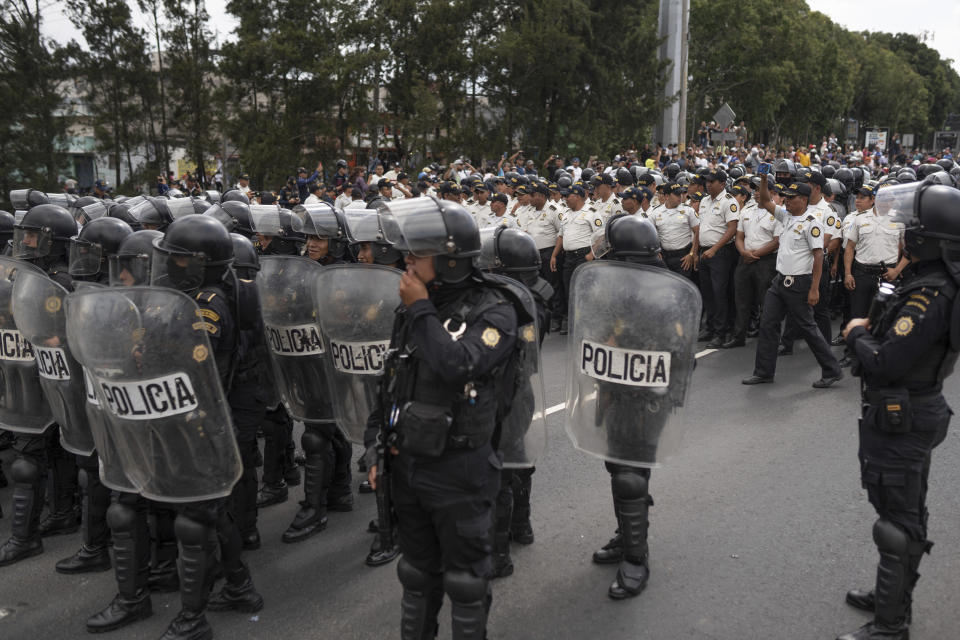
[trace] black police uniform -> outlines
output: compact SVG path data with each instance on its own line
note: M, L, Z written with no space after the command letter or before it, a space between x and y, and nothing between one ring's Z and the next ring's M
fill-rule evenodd
M462 282L429 286L429 298L398 309L391 347L407 357L409 366L398 371L388 365L385 384L398 390L393 404L402 411L398 423L398 453L391 462L392 491L399 522L399 543L403 556L397 568L403 588L401 637L406 639L433 638L444 591L452 600L453 638L482 638L491 598L487 581L491 571L491 534L494 502L499 489L502 464L494 444L502 369L508 365L516 341L517 313L506 296L476 273ZM374 415L366 438L369 449L379 433L378 417L392 413L389 406ZM460 335L453 341L450 331Z
M875 592L852 591L848 596L848 603L875 611L875 627L892 629L886 636L862 630L842 638L907 638L905 626L909 622L912 590L919 576L917 570L922 556L933 546L927 537L926 497L932 450L944 441L952 412L942 393L943 380L951 373L958 356L957 345L951 343L951 328L957 321L955 300L958 289L941 261L927 261L911 264L904 272L904 280L887 312L872 333L859 326L847 333L847 344L856 356L863 384L859 455L863 485L878 516L872 532L880 554Z

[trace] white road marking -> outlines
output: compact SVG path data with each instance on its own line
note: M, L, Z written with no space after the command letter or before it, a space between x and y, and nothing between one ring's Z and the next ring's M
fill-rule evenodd
M547 416L551 415L560 411L565 408L565 403L560 403L546 409L545 414ZM695 354L695 358L699 359L702 357L718 351L718 349L706 349Z

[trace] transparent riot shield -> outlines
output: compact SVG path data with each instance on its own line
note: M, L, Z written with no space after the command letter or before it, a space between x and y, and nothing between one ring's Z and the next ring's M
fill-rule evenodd
M50 407L43 393L33 347L18 329L12 309L14 284L21 274L27 273L47 277L44 272L32 264L9 257L0 256L0 428L19 433L34 434L42 433L55 422Z
M680 421L669 419L683 403L695 363L694 351L702 304L699 291L689 280L664 268L603 260L586 263L577 268L570 284L566 428L575 447L608 461L639 467L655 467L678 448L682 433Z
M87 371L126 478L144 497L165 502L191 502L228 496L243 471L229 411L205 330L194 328L200 313L192 298L172 289L145 287L85 289L72 293L67 300L67 336L76 358Z
M325 267L310 259L297 256L271 256L260 257L261 268L256 277L267 344L276 379L277 387L287 411L297 420L315 422L334 422L334 416L329 387L324 345L316 315L316 282Z
M66 289L43 273L25 271L20 273L13 286L13 314L23 336L32 344L42 387L54 418L60 426L60 440L66 450L79 455L93 454L95 444L86 413L86 397L82 372L72 354L67 340L64 301L68 293Z
M522 346L514 386L514 391L510 408L502 421L499 449L503 455L503 465L507 468L532 468L546 447L546 423L544 409L545 393L541 370L538 317L535 299L525 285L504 275L488 274L491 279L495 279L508 289L523 305L532 321L518 327L517 339Z
M316 310L326 351L329 370L328 380L337 424L349 440L362 444L367 420L376 405L379 379L383 372L384 356L388 348L394 321L394 312L399 303L398 289L402 272L386 266L364 264L335 264L323 268L316 281Z

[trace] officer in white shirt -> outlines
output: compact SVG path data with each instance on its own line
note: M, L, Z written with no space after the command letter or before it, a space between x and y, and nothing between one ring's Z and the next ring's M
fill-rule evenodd
M312 182L308 187L309 194L303 203L306 205L319 203L323 201L321 197L323 194L323 185L318 182Z
M770 198L767 182L762 180L759 192L759 206L776 217L781 224L776 264L777 274L767 291L764 300L753 375L742 380L743 385L751 385L773 382L777 363L777 346L781 324L785 317L792 317L821 367L823 377L812 384L814 388L827 388L843 378L840 365L814 321L813 308L819 300L819 281L823 274L823 227L816 217L806 211L811 190L809 184L794 182L784 192L786 209L776 206Z
M507 212L507 197L503 194L496 194L490 198L490 207L491 211L490 215L485 218L478 221L478 227L482 229L487 227L500 225L509 228L517 228L516 219Z
M474 189L475 198L473 204L468 209L480 226L478 221L491 215L490 201L489 199L490 193L488 187L483 181L476 183Z
M623 212L621 205L620 199L615 196L613 191L616 181L611 174L605 173L598 176L595 188L595 198L593 205L600 213L605 223L613 216Z
M738 184L730 190L741 205L741 213L735 243L740 257L734 276L734 285L736 316L735 328L731 339L723 345L724 349L744 346L751 314L762 301L776 272L777 251L779 244L780 224L775 215L759 207L751 197L749 189Z
M656 227L662 248L662 256L667 266L674 272L694 280L698 259L699 241L698 237L700 224L698 215L693 209L682 204L685 190L684 186L672 181L664 186L664 202L660 207L650 210L647 215ZM627 209L627 200L623 199L624 208Z
M534 186L530 204L517 218L518 227L532 237L540 254L541 262L540 274L553 288L555 292L561 287L560 272L550 270L550 260L557 245L561 229L560 209L554 202L550 201L550 187L546 184L537 182ZM550 302L551 310L562 315L562 311L559 307L559 303L554 304L554 298L560 297L555 295Z
M705 175L707 195L701 202L699 211L700 227L699 235L700 247L699 278L706 317L706 326L697 340L709 340L707 348L721 348L726 341L726 336L732 331L734 316L729 300L732 278L738 257L734 242L739 216L739 206L734 198L725 190L727 175L723 170L717 169Z
M557 272L557 260L561 247L564 253L562 279L565 291L569 291L570 280L576 267L592 258L591 251L591 239L594 231L603 228L604 222L602 215L591 205L586 205L586 190L580 181L568 188L567 203L569 210L565 215L559 234L557 244L554 248L550 261L551 271ZM561 335L566 333L567 322L565 317L560 330Z
M864 184L856 193L856 205L859 212L848 227L844 255L846 273L844 285L850 292L851 317L866 317L872 300L878 289L881 279L891 282L896 280L909 260L900 258L904 235L903 226L892 222L889 216L879 214L874 207L876 188Z

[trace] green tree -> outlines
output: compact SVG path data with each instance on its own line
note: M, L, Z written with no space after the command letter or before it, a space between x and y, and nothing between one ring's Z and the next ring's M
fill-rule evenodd
M48 190L58 190L60 172L66 169L66 156L63 151L66 140L66 121L61 89L67 74L67 56L61 47L41 35L41 16L37 5L32 6L27 0L3 0L0 6L0 106L5 122L0 129L0 198L6 199L9 190L25 185Z

